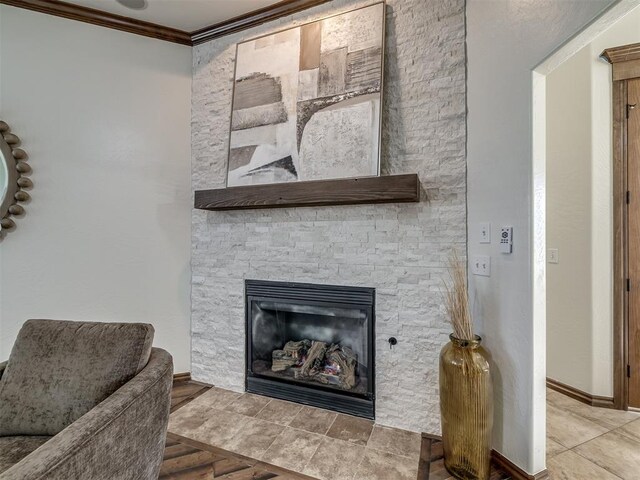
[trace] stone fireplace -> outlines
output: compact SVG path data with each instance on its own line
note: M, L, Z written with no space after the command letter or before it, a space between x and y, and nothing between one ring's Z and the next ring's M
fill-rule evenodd
M246 347L246 391L374 419L374 381L375 377L374 358L374 319L375 292L373 288L246 280L245 285Z
M446 277L447 257L452 247L465 251L466 240L465 1L433 0L426 9L424 0L387 0L381 174L418 173L423 190L420 203L340 206L212 212L194 209L192 219L192 325L191 370L193 378L239 393L247 390L245 280L252 279L375 288L375 421L380 424L414 431L436 433L440 430L438 383L438 355L450 332L441 298L442 279ZM335 0L283 19L197 45L193 48L192 140L192 184L194 191L225 187L236 46L238 42L369 4L378 0ZM390 348L389 337L397 337L398 344Z

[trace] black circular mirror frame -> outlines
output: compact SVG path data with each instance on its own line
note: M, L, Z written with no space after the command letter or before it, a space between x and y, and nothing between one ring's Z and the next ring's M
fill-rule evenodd
M5 122L0 120L0 162L4 162L7 172L7 189L3 198L0 198L0 239L4 237L6 233L15 229L16 225L14 221L11 217L21 217L26 213L23 204L30 200L30 196L25 190L31 189L33 185L31 181L27 176L31 173L31 168L27 162L28 158L26 152L20 148L20 140L15 134L11 133L9 125Z

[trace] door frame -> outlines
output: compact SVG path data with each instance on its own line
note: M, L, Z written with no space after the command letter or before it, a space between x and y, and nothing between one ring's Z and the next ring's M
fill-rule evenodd
M613 306L613 409L629 410L627 366L629 357L628 350L629 332L627 266L628 259L627 240L627 194L628 190L627 173L628 158L627 151L627 80L640 78L640 43L606 49L600 57L612 64L612 115L613 125L612 135L613 159Z

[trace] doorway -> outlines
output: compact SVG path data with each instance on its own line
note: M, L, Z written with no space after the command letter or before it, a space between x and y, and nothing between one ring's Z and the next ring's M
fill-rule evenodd
M614 334L614 310L621 312L618 292L613 296L614 285L622 285L617 276L624 257L616 256L614 270L614 209L617 218L622 217L617 208L619 198L613 198L614 185L612 153L612 94L611 65L597 59L603 50L614 45L623 45L639 41L637 25L632 25L624 32L611 27L635 22L630 15L639 4L617 4L532 70L533 93L533 160L534 198L533 218L534 234L534 311L546 327L546 362L539 363L548 380L554 377L580 395L578 403L567 397L568 390L559 393L547 389L547 458L550 472L557 473L573 459L585 460L585 467L596 468L602 459L595 455L588 459L575 455L571 448L591 442L598 443L603 433L586 414L632 421L635 414L631 412L613 411L595 406L619 407L614 404L614 378L622 378L622 363L614 369L614 342L616 352L623 351L622 338ZM582 155L583 166L578 165L564 176L564 185L573 183L576 173L586 175L584 168L591 168L590 180L582 182L590 188L591 195L586 202L568 198L580 208L598 208L605 220L591 211L588 230L581 227L581 231L600 242L597 250L588 245L589 251L580 261L599 262L590 268L590 285L585 287L586 277L579 277L580 285L573 282L549 282L551 272L570 265L576 242L570 241L561 246L558 240L548 241L549 229L553 227L549 212L563 209L567 205L547 196L557 178L549 168L550 163L562 161L559 156L549 157L548 118L559 111L566 113L566 123L556 123L564 128L573 128L590 117L590 124L584 127L582 140L568 141L564 151L573 154L587 142L590 146L590 162ZM579 101L562 110L549 98L551 74L575 59L584 48L589 48L591 86L584 87L588 93L581 99L592 104L591 112L583 113L584 104ZM562 306L582 311L596 300L588 320L581 323L585 316L575 315L575 322L561 331L554 331L554 317L548 313L558 285L576 297L580 288L585 295L579 302L561 295ZM565 91L574 94L580 83L570 82ZM577 219L574 215L565 215L563 225L569 225ZM605 478L607 471L600 476L593 471L583 478ZM601 254L602 241L609 241L607 254ZM554 401L566 404L569 408L560 412ZM556 314L555 319L566 320L565 311ZM565 242L564 230L555 238ZM607 172L593 166L608 166ZM572 426L565 423L567 419L573 420ZM550 370L559 364L563 369ZM603 302L603 291L609 302ZM618 226L615 239L621 234ZM605 285L595 283L605 279ZM622 130L618 125L615 136ZM553 435L562 432L562 438ZM575 476L576 470L569 470Z

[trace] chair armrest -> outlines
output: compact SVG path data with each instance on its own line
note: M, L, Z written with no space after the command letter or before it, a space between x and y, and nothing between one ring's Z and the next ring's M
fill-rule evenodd
M147 366L135 377L90 411L22 460L0 475L0 480L67 480L72 478L87 479L157 480L164 450L169 415L173 368L172 357L166 351L154 348Z
M0 363L0 378L1 378L7 365L7 361Z

